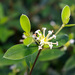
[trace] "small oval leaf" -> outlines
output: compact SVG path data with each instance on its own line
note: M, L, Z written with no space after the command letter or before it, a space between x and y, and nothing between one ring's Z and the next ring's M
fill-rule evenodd
M32 43L33 42L33 38L31 37L26 37L28 38L24 39L23 43L26 45L28 45Z
M70 13L70 9L68 5L66 5L63 9L61 15L62 20L63 24L67 24L69 21Z
M20 23L22 28L25 32L29 33L31 29L30 22L27 16L23 14L22 14L20 18Z

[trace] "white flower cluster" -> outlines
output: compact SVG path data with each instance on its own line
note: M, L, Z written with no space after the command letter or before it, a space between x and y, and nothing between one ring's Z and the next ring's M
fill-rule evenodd
M39 50L43 48L41 47L46 44L49 45L50 49L52 49L53 45L54 44L56 44L58 47L58 42L54 43L53 42L48 42L51 41L53 38L56 39L56 35L51 36L50 38L50 35L52 35L53 31L54 30L50 31L49 29L47 36L45 36L45 32L46 28L42 28L43 32L43 35L40 30L35 31L35 34L38 34L37 38L36 36L36 41L37 39L40 43Z

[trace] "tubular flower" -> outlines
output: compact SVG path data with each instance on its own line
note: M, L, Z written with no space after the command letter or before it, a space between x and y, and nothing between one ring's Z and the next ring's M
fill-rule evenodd
M43 31L43 33L40 30L35 31L35 34L37 34L36 40L38 40L40 42L39 48L38 48L39 50L42 49L42 48L46 44L46 45L49 45L50 49L52 49L53 46L53 44L57 45L58 46L58 42L54 43L50 41L52 40L53 38L56 39L56 35L51 36L53 32L53 30L51 31L49 30L47 36L45 35L45 30L46 30L46 28L42 28ZM51 36L51 37L50 37Z

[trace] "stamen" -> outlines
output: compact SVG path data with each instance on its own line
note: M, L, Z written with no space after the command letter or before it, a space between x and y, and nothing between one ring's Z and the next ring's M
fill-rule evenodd
M40 32L39 34L40 30L38 30L34 32L37 33L39 36L40 38L42 35Z
M58 42L54 43L51 44L56 44L56 46L58 46Z
M50 49L52 49L53 45L49 45Z
M38 37L35 39L39 40L41 38Z
M52 43L53 42L48 42L48 44L50 48L51 50L53 46Z
M56 35L53 35L53 38L56 39Z
M50 34L51 35L53 31L50 31L49 29L48 34Z
M55 40L56 38L56 36L54 35L48 39L48 41L54 38Z
M40 30L36 30L35 33L39 33Z
M45 38L45 32L46 28L42 28L43 30L43 35Z
M49 37L52 33L54 31L50 31L49 29L47 36L45 37L49 38Z
M56 46L58 46L58 42L56 42Z
M45 43L44 42L44 39L42 39L40 43L41 44Z
M37 34L41 37L43 35L40 33Z

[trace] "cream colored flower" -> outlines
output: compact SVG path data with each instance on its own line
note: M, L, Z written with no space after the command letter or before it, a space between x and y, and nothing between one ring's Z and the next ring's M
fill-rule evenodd
M52 49L53 45L54 44L58 46L58 42L55 43L51 42L52 39L54 38L54 39L56 39L56 35L51 36L53 32L53 30L51 31L49 30L47 36L45 36L45 30L46 30L46 28L42 28L43 31L43 35L40 30L35 31L35 34L38 34L38 36L36 37L36 40L38 40L40 42L39 50L42 49L42 46L44 46L45 44L49 45L50 49ZM51 36L51 37L50 37Z

